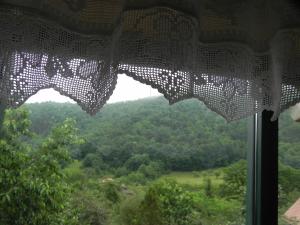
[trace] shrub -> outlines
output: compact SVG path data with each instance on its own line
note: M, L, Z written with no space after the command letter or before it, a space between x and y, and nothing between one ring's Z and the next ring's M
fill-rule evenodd
M146 165L149 164L150 160L149 156L146 154L136 154L134 155L126 161L125 165L127 169L131 171L135 171L139 169L138 168L142 165Z
M139 195L135 195L137 196L131 197L122 202L120 206L120 217L118 223L124 225L142 225L141 222L140 206L142 201L142 197Z
M141 212L143 224L148 225L161 225L189 225L191 221L190 217L192 213L192 198L190 194L182 189L175 181L169 180L163 180L153 184L148 190L143 201L141 205Z
M110 201L115 204L119 202L120 200L119 189L118 185L112 182L107 182L103 184L102 185L102 191L105 197Z
M79 225L106 225L107 223L108 217L108 213L106 209L107 208L104 204L103 206L101 199L97 198L96 197L92 195L88 195L87 193L79 192L74 194L74 198L73 199L72 204L74 208L77 208L78 212Z
M140 172L134 172L130 173L126 178L125 176L125 182L129 183L140 184L146 184L147 180L144 174Z
M163 166L158 162L151 162L147 165L143 164L143 166L142 164L138 170L139 172L143 173L145 177L149 179L153 179L157 178L163 174L164 173Z

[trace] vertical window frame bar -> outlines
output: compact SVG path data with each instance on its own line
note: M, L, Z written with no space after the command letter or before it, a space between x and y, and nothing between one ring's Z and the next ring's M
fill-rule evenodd
M248 131L248 150L247 159L248 163L247 180L247 199L246 203L247 215L246 217L247 225L278 225L278 120L271 122L272 112L268 111L264 111L261 113L257 113L249 120Z

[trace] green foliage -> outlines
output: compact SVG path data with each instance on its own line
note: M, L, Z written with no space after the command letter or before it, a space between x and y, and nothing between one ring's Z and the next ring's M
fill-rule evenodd
M170 106L161 98L108 105L94 117L90 117L76 105L49 103L27 105L31 113L23 109L7 111L0 143L0 225L65 225L175 225L240 225L245 223L244 201L246 182L246 164L244 160L246 151L246 121L240 121L228 124L222 119L196 100L189 100ZM280 124L280 160L289 166L280 165L279 171L281 214L299 197L300 178L299 173L300 164L299 133L300 129L298 124L293 123L287 114L282 114ZM176 182L159 178L163 173L165 177L173 177ZM112 182L104 182L104 177L112 177ZM75 118L64 121L68 117ZM83 138L79 138L79 131Z
M282 190L281 191L285 193L288 193L294 191L300 191L300 170L298 169L293 168L289 166L284 165L280 163L279 166L279 183Z
M220 176L221 177L216 177L214 173L206 170L204 171L198 171L197 173L197 177L195 177L195 171L191 172L171 172L161 177L163 179L165 178L174 180L181 185L191 189L192 190L198 191L200 189L204 190L206 185L207 185L207 179L210 179L212 184L212 190L215 194L218 190L219 186L223 184L224 182L223 178ZM214 169L218 171L222 169Z
M53 129L51 133L37 149L33 149L31 146L24 144L21 140L30 136L29 127L30 124L27 111L23 109L17 110L7 110L5 117L3 131L3 139L0 140L0 206L0 220L1 224L19 225L51 225L71 224L76 222L76 217L71 210L65 211L65 207L69 204L70 189L64 179L64 175L61 169L61 162L66 163L70 161L68 150L69 146L79 143L73 120L67 120L60 126Z
M2 129L3 133L2 134L2 138L13 142L20 141L19 138L22 137L30 137L32 134L29 129L31 122L28 118L28 111L24 109L15 110L9 109L8 108L5 112L5 117L3 123Z
M141 221L140 206L143 199L143 196L139 195L125 199L121 204L120 209L120 214L118 219L117 224L126 225L140 225Z
M75 194L72 201L72 206L77 209L78 217L78 221L79 219L78 225L106 225L107 223L108 217L107 206L102 203L103 199L102 200L96 197L96 196L89 193L83 192L76 192L76 196Z
M124 167L120 167L116 169L115 169L114 173L116 177L118 177L127 176L130 172L127 168L123 166Z
M36 104L27 104L26 107L31 111L30 118L32 122L32 130L45 137L50 131L52 127L64 121L67 116L73 118L78 122L78 126L85 137L86 143L79 148L73 148L71 154L77 159L84 159L87 154L91 153L104 162L105 166L112 167L116 169L123 166L137 155L148 155L152 161L162 161L168 170L187 171L193 171L226 166L241 159L245 159L247 134L246 120L234 122L228 124L219 116L212 112L205 106L197 100L187 100L170 106L164 98L154 98L136 101L106 105L96 116L91 117L81 110L77 105L71 104L48 103ZM280 155L280 161L295 168L300 168L300 149L299 138L300 126L291 119L288 113L282 113L280 119ZM137 165L132 164L128 170L135 171L140 165L148 163L142 162ZM107 169L100 166L100 171ZM93 163L96 167L98 163Z
M139 167L138 171L142 173L145 177L149 179L153 179L157 178L162 175L165 171L161 162L157 162L153 161L146 165L144 164Z
M245 216L243 213L243 207L241 202L237 200L228 200L216 196L210 197L200 192L195 192L197 193L193 193L193 206L197 213L198 217L196 221L202 225L229 225L234 224L238 225L245 224L244 220Z
M104 162L100 154L92 153L88 153L85 157L82 162L83 162L82 166L87 167L93 168L97 171L96 172L100 173L107 170L107 166Z
M149 186L147 190L143 199L139 196L130 198L123 202L120 209L121 211L120 213L123 225L186 225L191 223L192 210L193 202L190 193L186 191L175 182L170 180L162 180L155 183Z
M144 174L140 172L132 172L125 177L125 180L123 179L125 183L139 184L144 185L147 183L147 180Z
M192 198L188 192L187 192L174 181L170 180L163 180L153 184L150 188L149 188L141 205L143 224L150 224L148 225L161 224L167 225L171 224L178 225L183 225L190 224L190 216L192 212Z
M78 159L83 159L89 154L93 154L97 152L97 146L94 146L96 145L92 143L87 140L86 139L85 143L80 146L79 150L78 155L76 155Z
M280 151L279 156L281 161L285 164L295 168L300 169L300 142L289 143L281 142L279 146Z
M280 117L279 124L279 158L282 163L293 167L296 168L300 169L300 142L299 137L300 125L291 119L291 118L288 112L286 113L282 113Z
M145 224L146 225L162 225L166 224L166 218L164 218L164 213L162 210L163 205L160 199L160 193L158 193L158 185L155 186L151 187L150 187L147 192L144 199L141 203L140 208L140 212L139 225Z
M82 168L82 163L79 161L75 160L67 166L63 171L64 172L66 181L70 184L72 184L72 187L74 187L74 189L78 189L82 190L88 182L88 178L85 172Z
M205 181L205 193L208 197L212 197L213 193L212 192L212 183L210 178L207 178Z
M86 143L79 148L74 148L71 153L73 157L79 160L85 159L84 165L101 172L108 169L124 167L130 172L137 171L143 165L149 166L150 161L161 162L165 170L191 171L225 166L245 157L245 141L246 125L245 121L238 122L229 125L222 119L214 113L210 112L203 104L196 100L188 100L171 106L162 98L154 98L130 102L107 105L95 117L90 117L77 106L70 104L47 103L26 105L32 112L31 116L33 131L46 135L52 126L63 121L65 117L72 117L77 121Z
M128 170L133 171L135 171L139 169L141 165L145 165L149 164L150 160L150 159L149 155L145 154L135 154L125 162L125 166L126 166Z
M247 164L245 160L242 160L236 163L235 163L224 169L224 175L223 180L224 178L224 183L221 187L221 192L222 196L227 197L225 198L239 199L243 200L245 198L246 190L246 186L247 168Z
M105 197L110 201L115 204L119 202L120 202L119 188L118 185L112 182L107 182L102 185L102 190L104 194Z

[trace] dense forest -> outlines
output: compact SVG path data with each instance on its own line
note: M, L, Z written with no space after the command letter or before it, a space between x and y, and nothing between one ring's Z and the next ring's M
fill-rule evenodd
M66 224L85 225L244 225L245 211L247 133L247 119L229 123L197 100L186 100L170 106L164 98L158 97L122 103L108 104L95 116L91 116L82 111L79 106L69 103L43 103L27 104L17 110L7 110L2 130L0 168L0 225L61 225ZM293 122L287 111L280 116L280 169L279 173L280 193L280 204L279 217L300 195L300 124ZM280 224L288 224L280 218Z
M45 103L29 104L25 106L30 112L31 127L32 131L45 137L52 128L61 123L67 118L75 118L81 135L87 142L71 154L78 158L97 158L103 160L103 164L96 163L100 166L118 168L124 165L133 155L146 155L152 160L161 161L168 170L191 171L225 166L237 161L246 157L247 143L247 119L228 123L220 116L210 110L203 104L197 100L186 100L170 106L164 98L160 97L106 105L96 116L90 116L74 104ZM300 169L300 125L292 120L288 112L282 114L280 118L280 159L283 163Z
M246 143L246 125L245 121L230 123L225 122L222 118L209 110L198 101L187 101L171 106L162 98L156 98L130 102L108 105L99 113L93 117L87 114L74 104L58 104L54 103L32 104L25 106L31 111L32 130L36 133L47 135L52 127L62 122L68 117L74 118L80 131L86 142L78 151L73 153L77 157L86 161L97 158L96 164L100 167L120 168L137 157L149 157L149 160L163 163L164 167L171 170L190 171L225 166L245 157ZM104 163L99 165L99 159Z

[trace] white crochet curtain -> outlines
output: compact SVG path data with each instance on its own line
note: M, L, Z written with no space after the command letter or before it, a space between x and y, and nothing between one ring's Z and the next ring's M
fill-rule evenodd
M223 116L228 121L243 118L266 109L274 111L273 119L277 118L280 112L300 101L300 4L291 0L1 0L0 5L0 102L5 105L15 107L21 105L28 98L41 89L51 87L76 101L83 109L92 114L97 112L113 93L117 80L117 75L123 73L141 82L156 88L172 103L189 98L197 98L205 103L209 108Z

